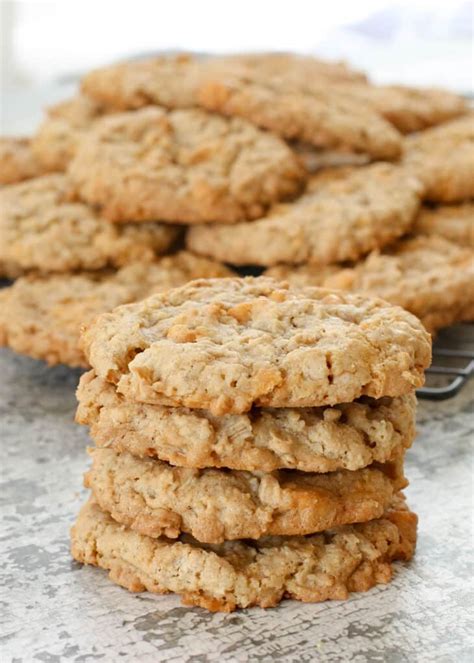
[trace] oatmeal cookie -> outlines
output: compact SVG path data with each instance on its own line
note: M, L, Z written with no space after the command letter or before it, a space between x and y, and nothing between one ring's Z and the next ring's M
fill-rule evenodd
M367 523L345 526L319 534L305 537L269 537L251 543L235 541L216 545L203 545L184 534L176 542L165 538L153 539L124 528L107 515L91 500L83 507L71 532L73 557L79 562L100 567L108 571L111 580L131 591L138 592L146 590L161 594L171 592L181 594L185 604L200 606L212 611L230 611L255 605L266 608L275 607L284 597L309 602L347 599L350 592L366 591L377 584L390 582L393 572L391 561L408 560L413 556L416 540L417 516L409 511L401 498L397 498L383 517Z
M430 362L431 349L429 336L414 316L379 299L315 288L298 289L272 279L251 277L242 279L215 279L194 281L186 286L153 296L137 304L121 307L99 317L83 334L82 343L89 361L100 377L117 385L118 391L131 400L156 404L208 409L217 415L246 413L253 405L276 407L310 407L349 402L363 395L375 397L402 395L423 384L423 372Z
M287 139L304 141L318 147L346 147L351 151L367 153L377 158L396 158L401 152L401 136L369 103L346 91L338 84L364 80L359 72L353 72L341 63L326 63L316 59L285 54L250 54L230 57L195 60L188 57L162 58L115 65L97 70L87 75L82 84L85 93L112 108L131 109L153 104L178 109L202 106L225 115L242 117Z
M337 262L357 259L372 250L386 245L410 230L420 205L421 186L418 180L397 165L379 163L364 167L332 169L313 176L308 185L306 194L293 202L274 207L267 216L250 223L236 223L232 227L216 224L195 226L189 230L186 239L188 247L197 253L238 265L249 264L271 266L281 263L311 263L321 266Z
M237 470L270 472L280 469L294 469L307 472L331 472L342 469L357 470L376 462L386 462L403 453L411 444L415 435L415 415L416 399L414 394L377 400L369 399L329 407L313 408L256 408L247 414L216 416L205 410L162 406L128 401L118 393L113 385L103 380L90 371L81 377L77 393L79 404L76 416L76 422L90 426L90 434L97 446L130 453L139 458L156 458L187 468L225 467Z
M474 113L470 113L455 120L407 137L406 141L404 163L424 183L424 199L434 202L451 203L466 201L474 198Z
M70 272L78 270L95 270L107 267L118 267L137 260L150 261L167 250L178 237L179 229L168 224L157 223L116 225L98 215L96 211L87 205L71 200L71 185L64 174L46 175L3 188L0 192L0 261L15 265L22 271L57 272Z
M221 543L226 540L255 539L270 535L303 535L318 532L341 525L367 521L381 516L392 501L395 492L407 485L400 460L390 464L385 473L385 466L370 467L354 471L343 470L327 474L320 474L283 470L271 473L213 469L197 469L174 467L165 462L154 459L139 459L126 452L120 454L109 448L90 448L93 464L83 479L102 510L111 514L114 520L142 534L156 538L163 535L175 539L184 531L204 543Z
M250 53L216 58L197 59L187 54L120 63L100 68L88 73L82 80L82 91L98 103L112 109L121 110L135 109L152 104L160 105L170 108L189 108L198 105L197 93L201 82L214 71L246 71L264 79L276 76L282 77L293 84L307 84L309 79L327 82L364 82L367 78L362 72L351 69L344 62L331 62L318 59L285 53Z
M274 202L296 195L303 185L304 171L297 158L282 140L238 118L228 119L197 109L169 111L156 106L129 113L119 113L97 121L94 129L87 134L70 166L70 175L82 198L92 204L101 206L105 215L113 221L144 221L157 220L181 223L203 223L214 221L233 223L243 219L259 217Z
M337 149L366 154L378 159L394 159L400 156L402 145L401 136L396 129L367 103L350 94L338 85L332 86L318 80L305 87L291 83L283 77L265 78L244 73L218 72L208 76L200 85L198 94L199 104L208 109L229 116L241 117L288 140L294 140L309 144L317 148Z

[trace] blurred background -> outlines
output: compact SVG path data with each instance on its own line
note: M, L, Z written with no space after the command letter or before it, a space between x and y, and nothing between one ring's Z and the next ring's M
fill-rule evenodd
M221 2L214 0L175 0L170 1L130 0L0 0L1 96L1 127L3 134L30 133L40 120L42 107L69 96L84 71L107 62L156 53L184 50L211 53L247 51L286 50L312 54L332 59L345 59L368 72L375 82L444 86L467 95L473 95L473 30L474 2L470 0L333 0L326 2L311 0L245 0Z

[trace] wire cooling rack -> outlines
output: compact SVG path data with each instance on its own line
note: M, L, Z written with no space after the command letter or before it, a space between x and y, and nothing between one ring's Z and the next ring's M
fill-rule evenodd
M474 324L463 324L447 329L440 333L433 346L433 359L431 367L426 371L426 385L417 391L417 395L422 399L437 400L445 400L454 396L467 386L474 373Z

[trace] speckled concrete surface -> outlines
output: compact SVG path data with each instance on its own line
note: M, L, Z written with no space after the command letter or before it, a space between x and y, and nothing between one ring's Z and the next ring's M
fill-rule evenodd
M132 595L109 582L101 570L81 567L70 559L68 548L68 530L85 495L80 480L86 466L87 431L73 424L74 390L80 373L61 367L49 369L42 363L16 356L6 350L0 352L2 461L1 466L1 527L2 661L23 662L137 661L144 662L285 661L375 662L422 661L471 661L473 653L472 624L472 510L473 494L472 463L473 397L472 384L455 398L442 404L422 402L419 409L419 437L409 455L407 473L413 484L408 488L409 503L420 515L419 546L413 563L399 566L393 584L354 596L347 602L307 605L286 601L277 609L266 611L256 609L225 615L182 607L175 596Z

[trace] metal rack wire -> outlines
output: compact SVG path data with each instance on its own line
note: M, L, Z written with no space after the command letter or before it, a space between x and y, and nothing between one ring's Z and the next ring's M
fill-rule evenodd
M474 351L468 348L473 344L474 334L474 325L462 325L462 330L460 327L454 328L450 338L440 338L433 346L433 361L431 367L426 371L427 377L427 385L417 390L417 394L421 399L436 400L446 400L458 394L468 383L474 374ZM444 347L445 344L457 346L453 348ZM442 381L441 385L435 383Z

